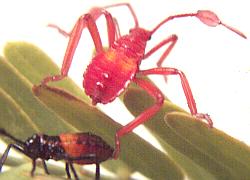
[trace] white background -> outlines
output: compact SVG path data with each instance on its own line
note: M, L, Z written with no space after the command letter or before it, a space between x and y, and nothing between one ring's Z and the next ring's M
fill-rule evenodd
M186 18L173 21L162 27L152 38L148 45L147 51L159 42L164 38L174 33L178 35L179 39L174 49L163 65L175 67L185 72L195 97L199 112L210 114L214 122L214 126L237 138L238 139L250 144L250 100L249 95L250 89L249 85L250 81L250 51L249 40L246 40L222 27L210 28L194 18ZM53 23L58 25L69 32L79 16L87 12L91 7L112 4L119 1L56 0L51 1L47 0L9 0L0 2L0 50L9 41L24 40L36 44L52 57L59 66L61 65L68 39L62 36L52 29L45 26L49 23ZM125 2L131 2L137 14L140 26L149 30L153 28L162 20L168 16L180 13L195 12L200 9L208 9L216 12L222 21L240 30L250 37L249 14L249 7L244 0L235 0L229 1L225 0L215 1L217 0L202 1L188 0L182 1L178 0L152 1L138 1L133 0ZM81 86L83 71L90 59L92 52L91 40L88 33L84 32L69 75ZM188 110L178 77L169 78L168 85L165 84L162 77L154 76L154 80L162 90L175 103ZM110 116L119 121L123 124L133 119L132 115L127 115L126 111L122 110L121 105L117 99L115 102L101 107L108 112ZM109 10L117 18L123 34L127 33L129 29L133 27L133 23L132 18L126 8L117 8L117 10ZM105 21L101 18L98 24L105 44L107 40L105 33L106 29ZM143 64L144 68L154 67L160 53L156 53L147 63ZM113 109L118 107L118 111Z

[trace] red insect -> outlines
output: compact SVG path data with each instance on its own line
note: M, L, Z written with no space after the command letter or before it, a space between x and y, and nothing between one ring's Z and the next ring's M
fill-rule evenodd
M36 159L42 159L43 166L46 173L49 174L45 161L51 159L56 160L65 160L66 162L65 170L69 179L71 178L69 168L71 169L75 177L75 179L79 179L73 166L73 163L78 164L96 164L96 179L100 179L100 168L99 164L104 161L112 157L114 150L100 137L91 133L71 133L61 134L58 136L50 136L43 134L35 134L24 142L14 137L3 129L0 128L0 134L5 136L15 141L15 144L9 144L3 155L0 160L0 173L4 163L7 158L10 148L13 148L24 154L32 159L33 166L31 172L31 176L33 176L35 171L36 165Z
M116 159L120 150L120 138L134 129L139 125L150 119L156 113L157 113L163 104L164 96L160 90L149 82L138 77L137 75L143 76L155 74L167 76L168 75L179 75L191 114L200 119L205 119L210 127L214 124L208 114L204 114L198 113L194 99L188 82L183 72L177 69L168 67L162 67L163 62L177 42L177 35L171 35L163 40L149 51L145 52L147 42L156 31L164 24L176 18L195 17L205 24L213 27L221 25L236 33L242 37L247 38L244 34L237 30L221 22L217 15L210 11L206 10L200 10L196 13L181 14L168 17L161 22L152 30L146 30L139 27L138 21L134 11L129 3L121 3L103 7L93 7L90 12L81 16L76 23L71 33L67 33L55 25L49 25L58 29L62 34L69 37L69 43L64 58L61 70L62 74L44 78L42 84L44 85L51 81L58 81L67 76L72 60L83 30L86 26L92 37L96 51L96 56L93 57L84 74L83 86L87 95L91 97L93 105L100 103L105 104L112 101L124 91L131 81L135 83L150 94L156 101L155 105L147 109L132 121L117 131L115 139L116 144L114 156ZM121 36L119 30L118 23L106 9L118 6L124 6L128 7L133 17L136 26L130 30L128 35ZM157 63L158 67L145 70L140 70L140 65L141 61L146 59L164 45L168 45L163 53ZM108 51L103 48L100 36L96 25L96 21L102 15L106 16L109 45Z

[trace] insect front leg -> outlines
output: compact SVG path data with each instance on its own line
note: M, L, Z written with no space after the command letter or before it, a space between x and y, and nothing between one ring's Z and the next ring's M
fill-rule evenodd
M115 30L118 37L120 35L120 31L116 31L116 29L117 28L119 29L118 23L116 19L112 17L110 13L103 8L99 7L93 7L95 8L91 8L88 14L91 15L94 21L98 21L96 20L102 15L104 15L106 19L107 25L108 35L109 41L109 45L111 45L114 41L115 37L114 36L114 32ZM48 24L48 27L56 29L57 31L65 37L70 37L72 33L73 30L70 32L69 33L64 30L58 26L54 24ZM83 29L86 28L86 24L83 24Z
M31 175L33 178L34 174L36 167L36 159L32 159L32 166Z
M1 171L3 166L8 156L8 154L10 150L10 148L13 148L25 154L23 150L24 149L22 149L18 146L14 144L9 144L6 149L0 160L0 173Z
M116 29L118 25L118 24L115 18L113 18L111 14L107 11L106 12L105 8L97 7L95 7L90 10L90 13L95 21L102 15L104 15L106 19L108 35L109 45L110 48L113 43L114 43L115 39L115 38L118 33L116 30Z
M81 16L76 23L72 31L69 39L68 46L66 50L62 66L61 70L61 74L59 75L45 77L42 81L42 84L46 84L51 81L58 81L62 79L68 75L69 68L70 68L75 51L78 45L78 44L81 37L82 31L86 25L92 37L95 47L97 53L103 52L103 49L101 40L96 24L94 20L90 14L86 14L86 15Z
M116 26L110 13L105 10L106 9L100 8L93 8L90 13L84 15L79 18L70 34L70 36L67 49L66 50L61 70L61 74L59 75L50 76L46 77L42 80L42 84L46 84L51 81L57 81L61 80L67 76L68 74L69 69L71 65L75 51L78 45L82 32L85 27L87 27L90 33L93 40L95 47L97 55L98 54L104 51L101 40L99 32L97 28L96 23L97 15L98 17L103 14L104 14L105 17L107 22L109 43L109 46L111 46L115 40L116 29ZM56 28L58 28L57 25Z
M118 155L120 151L120 138L125 135L131 132L138 126L142 124L148 120L155 114L159 111L163 104L164 100L164 96L160 90L148 81L147 80L139 79L136 78L132 80L143 89L149 93L155 100L156 102L155 104L144 111L139 115L132 121L118 130L116 133L115 142L116 144L114 154L113 156L116 160L118 157Z
M120 28L117 20L115 17L113 17L113 21L115 25L115 29L116 31L115 36L116 38L114 39L119 39L121 36Z
M135 12L132 7L129 3L118 3L116 4L115 4L104 6L105 9L116 7L123 6L127 6L130 12L133 17L135 25L135 28L139 27L138 19L135 13Z
M72 32L69 33L64 30L57 25L53 24L48 24L47 26L51 28L55 29L62 35L67 38L68 37L70 37L71 33Z
M209 115L207 114L198 113L197 110L196 104L190 87L187 79L184 73L181 71L177 69L173 68L161 67L163 68L156 68L145 70L140 71L139 74L142 75L154 75L152 74L159 75L179 75L184 93L187 100L187 103L189 108L192 115L200 119L205 119L210 127L213 127L213 122Z

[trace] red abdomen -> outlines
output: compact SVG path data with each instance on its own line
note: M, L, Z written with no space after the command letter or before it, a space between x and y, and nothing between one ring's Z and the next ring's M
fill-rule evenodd
M130 81L134 76L138 69L137 61L136 59L127 57L123 52L112 49L109 49L108 51L99 54L93 58L91 62L88 66L84 74L83 86L87 95L89 95L92 99L93 104L100 103L106 104L114 100L126 87Z
M64 134L60 134L61 145L64 149L67 154L71 157L73 157L77 159L78 157L82 159L80 160L75 160L74 163L81 164L91 164L104 161L112 157L113 152L113 148L111 147L100 137L90 133L68 133ZM88 158L84 159L83 157L88 157L88 155L92 155L89 157L94 157L92 158ZM95 157L92 156L95 155Z

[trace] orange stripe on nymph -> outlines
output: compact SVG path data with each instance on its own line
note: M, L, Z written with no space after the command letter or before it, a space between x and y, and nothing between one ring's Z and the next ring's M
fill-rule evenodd
M133 58L129 58L125 55L123 54L119 54L115 51L114 50L110 50L106 52L105 55L106 60L108 60L108 62L116 64L117 70L118 70L125 73L128 72L134 71L136 68L137 67L134 59Z

